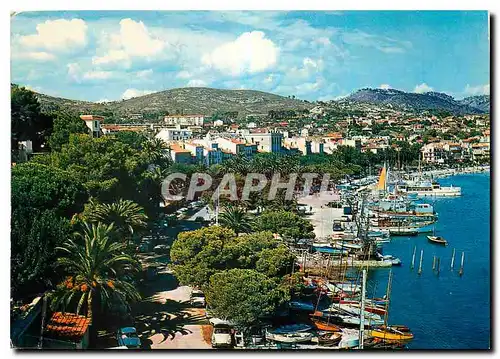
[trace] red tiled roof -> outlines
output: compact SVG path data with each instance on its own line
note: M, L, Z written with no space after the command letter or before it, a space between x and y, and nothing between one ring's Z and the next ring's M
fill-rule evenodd
M183 148L178 144L177 143L173 143L169 145L171 149L172 150L177 153L189 153L191 152Z
M71 313L55 312L51 318L45 329L45 335L48 337L71 341L75 342L79 342L86 332L90 323L90 318Z
M93 115L80 115L80 118L85 121L92 120L98 120L104 122L104 118L103 116Z

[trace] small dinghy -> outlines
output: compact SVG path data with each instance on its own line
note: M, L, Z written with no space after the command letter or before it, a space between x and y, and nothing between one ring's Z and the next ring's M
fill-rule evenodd
M335 346L339 344L342 338L342 334L338 332L334 332L336 333L326 333L319 335L317 339L320 346L324 346L329 347Z

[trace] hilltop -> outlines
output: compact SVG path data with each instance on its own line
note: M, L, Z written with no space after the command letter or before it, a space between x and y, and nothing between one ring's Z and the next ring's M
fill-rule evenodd
M460 103L477 108L487 113L491 112L490 111L490 95L477 95L479 96L474 96L463 98L465 99L460 100Z
M173 114L179 113L212 115L217 112L237 112L240 118L250 114L266 114L271 110L289 110L308 109L314 107L314 104L304 101L259 91L249 90L225 90L210 88L202 88L190 87L167 90L125 100L102 103L97 103L78 101L38 94L43 109L47 111L59 108L64 108L70 111L80 113L89 112L119 118L127 118L134 114L141 114L147 119L155 119L168 113Z
M459 115L466 114L476 114L489 112L489 96L487 100L488 106L485 107L483 103L478 106L479 101L476 102L463 100L459 101L446 94L437 92L415 93L411 93L393 89L376 89L367 88L356 91L342 100L347 101L385 105L390 105L406 109L419 111L426 110L438 110L449 111L450 113Z

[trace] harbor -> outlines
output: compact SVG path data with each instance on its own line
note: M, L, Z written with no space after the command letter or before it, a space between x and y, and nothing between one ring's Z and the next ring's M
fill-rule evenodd
M281 348L286 344L298 349L348 349L371 348L429 349L490 347L485 338L489 338L489 313L473 314L475 305L468 299L472 297L482 303L482 308L489 308L489 171L482 169L454 172L426 173L433 196L429 196L415 184L413 193L393 180L384 167L379 178L367 179L371 183L352 186L344 185L329 193L304 197L299 200L299 205L308 206L317 238L311 243L300 243L298 248L294 248L304 284L312 291L309 295L297 297L291 304L286 323L267 332L267 344L254 347ZM344 333L349 339L324 347L321 343L325 328L334 333ZM331 200L342 204L342 208L331 208ZM305 325L301 330L292 325ZM451 342L449 338L456 338L457 342ZM456 218L463 218L458 224Z

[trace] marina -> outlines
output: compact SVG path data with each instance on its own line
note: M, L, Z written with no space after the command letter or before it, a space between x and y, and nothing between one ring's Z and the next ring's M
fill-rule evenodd
M485 308L489 307L489 282L488 265L489 231L485 214L489 213L489 173L450 175L440 179L441 188L452 188L461 195L449 195L435 196L432 202L420 202L418 194L400 193L397 186L392 187L392 194L379 200L362 193L375 190L387 191L391 183L385 176L383 170L378 182L362 191L351 191L347 188L341 190L340 199L344 204L342 211L335 211L335 217L330 217L332 231L323 231L324 237L311 244L309 248L298 252L300 268L312 287L320 291L315 310L311 317L314 329L322 331L341 331L345 328L361 328L358 333L368 343L374 340L380 345L410 349L429 348L436 349L452 347L448 340L432 334L436 332L454 335L456 330L467 331L465 323L473 322L479 331L477 335L470 335L459 344L453 343L453 347L488 347L489 343L475 342L489 337L489 313L484 313L478 321L472 313L469 319L464 318L463 309L470 305L460 293L471 290L457 281L476 281L467 275L478 274L478 267L464 275L465 252L470 253L483 242L482 262L473 261L480 266L480 280L472 286L479 287L474 296L481 297ZM455 225L456 211L465 211L472 208L476 215L460 216L464 219L461 225ZM327 308L317 311L323 291L333 301ZM361 301L361 270L368 269L367 282ZM429 303L421 294L429 291L441 299ZM480 215L482 221L476 234L469 233ZM302 305L301 310L313 311L314 301L307 306ZM457 249L461 253L457 259L459 270L455 269L455 258ZM397 225L384 225L384 221L396 221ZM483 181L483 186L474 186L475 181ZM421 320L420 315L426 316L428 323ZM434 308L429 310L430 305L438 307L441 312ZM345 282L345 278L350 278L350 282ZM357 346L362 347L358 339ZM467 262L467 267L474 264Z

